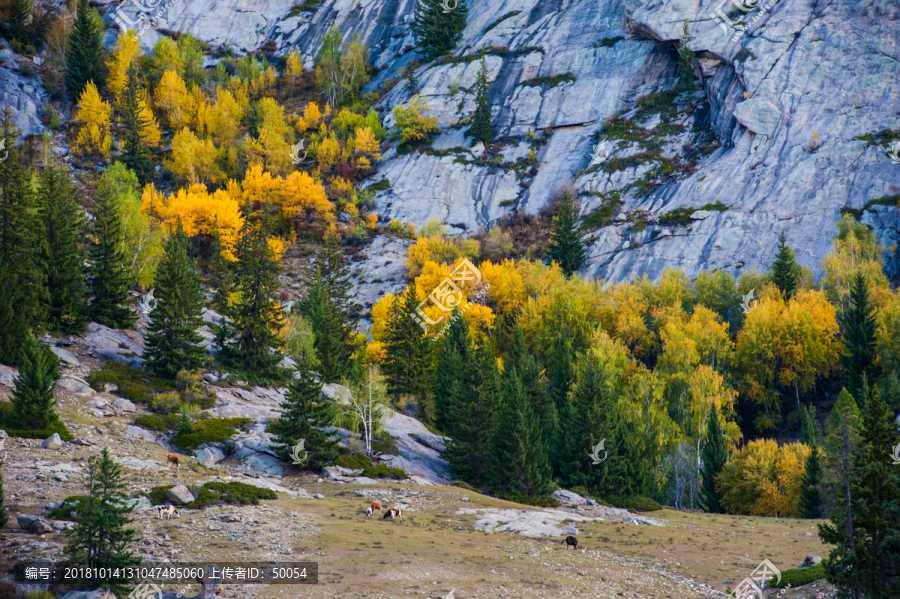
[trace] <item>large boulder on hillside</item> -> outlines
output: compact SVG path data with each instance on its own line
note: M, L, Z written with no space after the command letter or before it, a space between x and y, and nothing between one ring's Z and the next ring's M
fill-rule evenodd
M50 522L43 518L44 517L25 514L17 514L17 520L18 526L24 530L36 534L43 534L51 532L54 530Z
M174 505L181 506L193 502L195 498L187 487L182 484L166 490L166 496Z
M577 506L584 505L588 503L587 499L571 491L561 489L554 492L552 496L558 500L561 504L571 506Z
M64 389L76 394L92 396L96 393L87 382L82 379L68 375L63 375L56 383L56 388Z
M821 557L817 555L808 555L802 563L798 567L798 569L804 569L812 567L818 564L822 561Z
M58 450L63 447L63 441L58 433L55 433L49 437L40 444L43 449Z

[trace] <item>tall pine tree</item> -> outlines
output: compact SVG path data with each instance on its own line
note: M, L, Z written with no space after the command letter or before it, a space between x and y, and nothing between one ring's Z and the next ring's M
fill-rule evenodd
M862 417L856 450L844 452L839 456L841 465L849 458L850 466L841 468L842 485L837 488L836 502L841 506L831 518L831 523L819 525L819 534L823 541L836 546L831 552L826 568L828 581L838 587L838 595L842 597L854 596L875 599L888 599L900 596L900 564L898 546L900 539L900 473L891 460L891 450L898 440L892 412L882 402L876 392L868 402ZM850 424L842 422L841 435Z
M468 326L464 318L456 318L451 320L439 352L433 380L433 392L434 402L432 418L436 427L445 434L453 437L455 432L454 418L457 410L456 404L460 394L471 387L470 375L471 351ZM458 313L454 310L453 316ZM426 420L428 415L426 410Z
M112 328L126 328L134 322L134 314L127 305L128 299L129 271L126 264L123 248L123 231L120 198L112 183L102 177L96 192L97 201L92 226L92 238L88 252L90 260L88 283L91 294L91 301L87 309L88 316L91 320Z
M150 159L150 153L144 141L144 131L150 124L149 120L141 113L140 99L141 89L137 68L134 64L128 66L126 87L123 99L123 136L124 148L120 161L135 173L141 183L146 183L152 167Z
M0 364L17 365L20 357L20 350L28 336L29 330L24 320L16 309L15 295L11 293L0 293ZM11 268L6 264L0 261L0 287L7 289L15 289L11 286L13 280L9 273Z
M66 52L66 87L69 98L73 103L77 101L88 82L92 82L101 90L105 83L105 72L103 67L102 46L103 33L102 28L92 14L88 0L78 0L76 15L68 40Z
M31 21L32 3L28 0L12 0L7 11L6 17L0 25L0 34L25 47L30 42L29 25ZM21 50L25 49L20 47Z
M867 281L860 271L852 280L849 298L849 306L845 309L841 320L844 329L843 340L847 353L841 355L840 359L846 373L847 389L854 397L860 399L862 404L864 378L871 382L877 380L879 369L876 363L877 354L875 349L877 324L875 309L870 300Z
M720 495L715 486L715 478L722 470L728 458L728 450L722 427L721 417L718 409L715 405L711 411L706 430L706 443L703 448L702 455L700 498L701 504L708 513L724 513L720 500Z
M567 336L562 335L555 341L551 361L551 394L557 415L557 425L551 444L550 457L554 474L558 475L562 466L561 462L567 452L565 448L568 441L569 430L574 423L570 423L573 417L571 403L568 397L572 382L573 374L571 339Z
M233 290L233 272L232 263L226 258L219 228L216 219L211 245L210 263L209 261L207 284L213 291L211 302L212 309L221 314L227 314L229 307L229 299Z
M529 352L526 345L522 328L517 325L514 330L504 364L505 372L516 371L541 430L541 437L548 445L554 437L557 426L557 412L554 400L547 391L547 384L542 375L542 370L537 361Z
M476 107L472 119L472 125L469 132L473 139L473 143L480 140L485 146L493 139L492 125L493 126L491 107L491 102L489 94L490 86L485 58L482 56L478 73L474 85Z
M800 515L804 518L815 519L822 517L822 500L820 488L823 473L819 445L814 439L810 447L810 452L805 462L804 471L801 477L801 490L799 502Z
M71 334L79 332L84 329L85 294L83 288L85 280L83 251L79 245L84 233L85 221L84 213L75 200L76 194L67 174L57 163L51 161L40 175L38 190L39 215L45 236L41 255L49 296L49 304L47 314L48 327Z
M150 315L150 322L147 329L145 354L148 366L159 376L174 380L179 370L195 370L205 363L205 350L200 345L202 338L197 331L202 324L203 295L198 271L188 256L188 239L179 221L177 229L168 239L154 279L154 294L157 300L156 305Z
M459 0L455 9L448 11L443 9L442 0L417 0L414 12L414 18L412 29L416 42L417 51L428 61L444 55L454 50L465 28L468 12L467 0Z
M266 382L278 378L282 371L277 367L283 357L274 350L283 344L280 335L284 322L284 317L279 303L276 298L280 265L273 255L263 223L248 218L245 222L236 249L238 262L237 287L239 301L231 312L231 322L224 323L217 337L217 343L222 359L229 365L239 370L244 376L253 381Z
M558 215L553 218L550 241L546 247L546 256L545 260L548 264L552 262L557 262L566 276L570 276L578 271L583 266L586 259L586 250L580 234L580 222L578 214L578 205L571 190L565 188L560 198Z
M772 281L778 288L781 292L783 297L787 299L793 296L797 289L799 280L800 268L796 261L793 248L787 244L784 232L779 235L777 252L776 257L770 269L770 276Z
M388 323L385 344L386 356L382 369L387 380L388 392L395 397L408 394L421 398L430 390L428 376L431 358L429 341L418 324L412 317L416 312L419 302L414 286L410 285L403 296L395 300Z
M29 336L21 349L19 374L15 381L15 388L12 398L12 413L9 419L15 428L26 430L44 430L49 428L60 419L54 408L55 404L53 379L58 378L58 361L34 336Z
M270 424L270 430L275 436L274 441L281 445L275 450L283 460L292 462L293 448L304 439L304 450L308 455L308 459L299 466L317 471L336 462L340 454L338 442L331 439L328 429L334 426L334 410L330 401L325 398L322 392L322 384L317 380L303 356L298 356L295 375L281 404L281 415Z
M101 456L89 456L87 465L86 498L79 503L75 526L70 533L65 553L71 560L87 569L94 569L95 573L90 579L86 578L72 582L85 583L110 589L118 597L127 589L112 575L115 569L141 564L141 559L128 550L128 546L136 540L136 531L128 526L133 520L128 517L136 504L125 491L126 485L121 479L121 468L110 456L108 450L104 447ZM109 572L106 577L96 575L103 572Z

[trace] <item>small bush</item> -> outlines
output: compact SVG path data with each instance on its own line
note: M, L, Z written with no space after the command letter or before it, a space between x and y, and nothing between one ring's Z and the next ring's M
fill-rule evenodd
M102 391L105 383L114 383L118 388L117 393L131 400L149 404L154 393L176 390L174 385L169 381L148 375L141 371L110 361L105 363L101 369L96 371L86 378L87 382L97 391Z
M250 418L230 418L228 419L207 419L192 423L190 432L180 431L170 439L170 443L182 451L187 451L207 443L223 442L229 439L238 429L251 422ZM177 416L179 424L181 419Z
M88 496L72 496L66 498L60 507L52 509L49 513L49 517L54 520L74 521L75 519L73 512L77 511L79 503L88 499Z
M768 582L768 587L779 588L789 585L794 588L819 580L826 578L826 561L824 560L819 563L809 568L801 569L792 569L782 572L782 577L780 582L776 582L775 576Z
M275 491L259 488L248 484L235 481L229 482L223 482L211 481L196 489L197 493L194 500L182 507L186 509L198 509L219 503L228 503L242 505L258 505L261 500L273 500L277 498ZM161 505L167 503L166 491L174 487L174 485L153 487L147 497L153 505Z
M397 105L394 110L395 125L402 144L426 142L439 131L438 121L437 117L429 116L430 108L426 105L421 97L417 95L412 98L406 106Z
M628 497L612 497L608 498L610 503L615 507L629 510L635 512L646 512L657 511L663 509L659 503L648 497L636 496Z
M22 599L56 599L56 596L48 590L38 589L25 592Z
M519 504L540 507L557 507L561 504L558 500L550 496L531 496L509 495L502 495L503 499Z
M71 441L75 438L68 430L66 426L61 420L58 420L45 429L17 429L6 426L5 421L0 421L0 429L4 430L10 437L37 439L45 439L51 436L55 433L59 434L60 438L65 441ZM6 403L10 404L11 411L11 402L0 402L0 404Z
M149 404L150 409L159 414L166 415L176 413L180 410L181 404L181 397L179 392L168 392L156 394L150 399Z
M371 461L364 454L357 452L351 455L343 455L339 456L338 463L339 466L353 470L362 470L373 467Z
M551 89L565 82L575 82L576 79L574 75L570 73L566 73L549 76L538 77L522 82L521 86L532 87L540 87L547 83L547 88Z
M370 185L367 189L371 191L386 191L392 188L389 179L385 178L378 181Z
M390 467L380 463L379 465L366 468L363 469L363 476L370 478L395 478L401 480L409 479L409 475L402 470Z
M469 491L478 493L479 491L471 485L463 481L454 481L453 484L455 486Z
M138 416L135 420L135 424L156 431L164 432L177 430L179 420L178 414L153 414L151 415L144 415Z

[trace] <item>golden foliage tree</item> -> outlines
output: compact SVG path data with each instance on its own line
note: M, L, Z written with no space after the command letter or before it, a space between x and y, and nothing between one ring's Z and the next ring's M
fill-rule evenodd
M173 137L171 159L166 165L169 170L179 178L192 184L219 183L225 177L216 163L217 151L211 140L200 140L189 128L183 128Z
M216 102L212 105L204 104L201 123L201 131L212 138L219 147L230 145L239 139L242 131L241 122L248 108L245 96L243 104L228 90L220 86L216 88Z
M289 78L292 85L296 83L297 79L303 74L304 66L298 50L293 49L287 57L285 75Z
M721 495L721 503L729 513L781 517L799 517L799 500L802 487L802 476L809 448L801 443L792 443L781 446L773 439L753 440L733 455L716 479L716 487Z
M371 160L379 160L382 158L380 152L380 145L370 127L357 128L354 144L356 151Z
M78 133L75 143L75 150L81 152L88 152L95 151L104 155L109 151L112 141L110 134L112 108L110 104L102 100L96 86L93 82L88 82L79 99L78 107L76 112L75 119L84 123Z
M437 116L428 116L430 110L420 95L415 95L406 106L399 104L395 107L393 115L398 132L402 143L418 142L426 140L439 131Z
M121 101L127 82L127 69L141 54L140 43L136 33L132 29L120 32L115 44L112 49L112 53L107 62L108 75L107 80L107 87L113 95L116 106L121 108Z
M154 99L155 105L163 114L170 127L177 131L187 127L191 127L196 124L197 104L196 97L187 88L182 78L175 70L169 69L164 72L155 92Z

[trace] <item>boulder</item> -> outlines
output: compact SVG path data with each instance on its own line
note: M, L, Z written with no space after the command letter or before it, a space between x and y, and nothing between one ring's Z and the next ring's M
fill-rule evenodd
M204 448L196 452L194 457L196 461L200 464L205 467L213 467L221 460L216 458L212 451L208 448Z
M284 470L282 463L278 458L267 454L255 453L244 459L244 464L252 470L265 475L277 477L283 476Z
M51 524L47 520L40 516L29 515L25 514L17 514L17 520L18 526L24 530L36 534L42 534L50 532L54 530Z
M49 347L53 353L58 357L60 361L68 365L73 366L80 366L80 362L78 358L71 352L65 349L54 346Z
M822 561L821 557L817 555L808 555L802 563L798 567L798 569L803 569L812 567L818 564Z
M175 505L181 506L193 502L195 498L187 487L182 484L166 490L166 497Z
M163 466L152 460L145 460L130 456L126 456L118 459L119 464L130 469L141 471L148 470L158 470Z
M149 431L137 426L131 425L126 428L124 432L124 436L138 439L142 439L151 442L156 442L156 437Z
M62 448L63 442L61 438L58 433L55 433L46 439L41 443L41 447L44 449L58 450Z
M326 479L333 482L344 482L347 478L357 476L362 474L362 470L353 470L339 466L329 466L322 469Z
M94 395L95 392L86 381L69 375L64 375L56 382L56 387L67 390L80 395Z
M650 518L634 516L630 516L625 518L624 517L624 521L639 525L665 526L662 523L654 519Z
M9 366L0 364L0 385L12 388L15 386L15 380L18 375L18 370Z
M113 407L125 413L132 413L136 411L136 406L132 402L127 399L123 398L119 398L112 403Z
M561 489L554 492L551 496L560 501L561 504L570 506L577 505L583 505L587 503L587 499L571 491Z
M317 493L312 496L316 499L319 499L323 500L327 498L323 494L319 493Z

